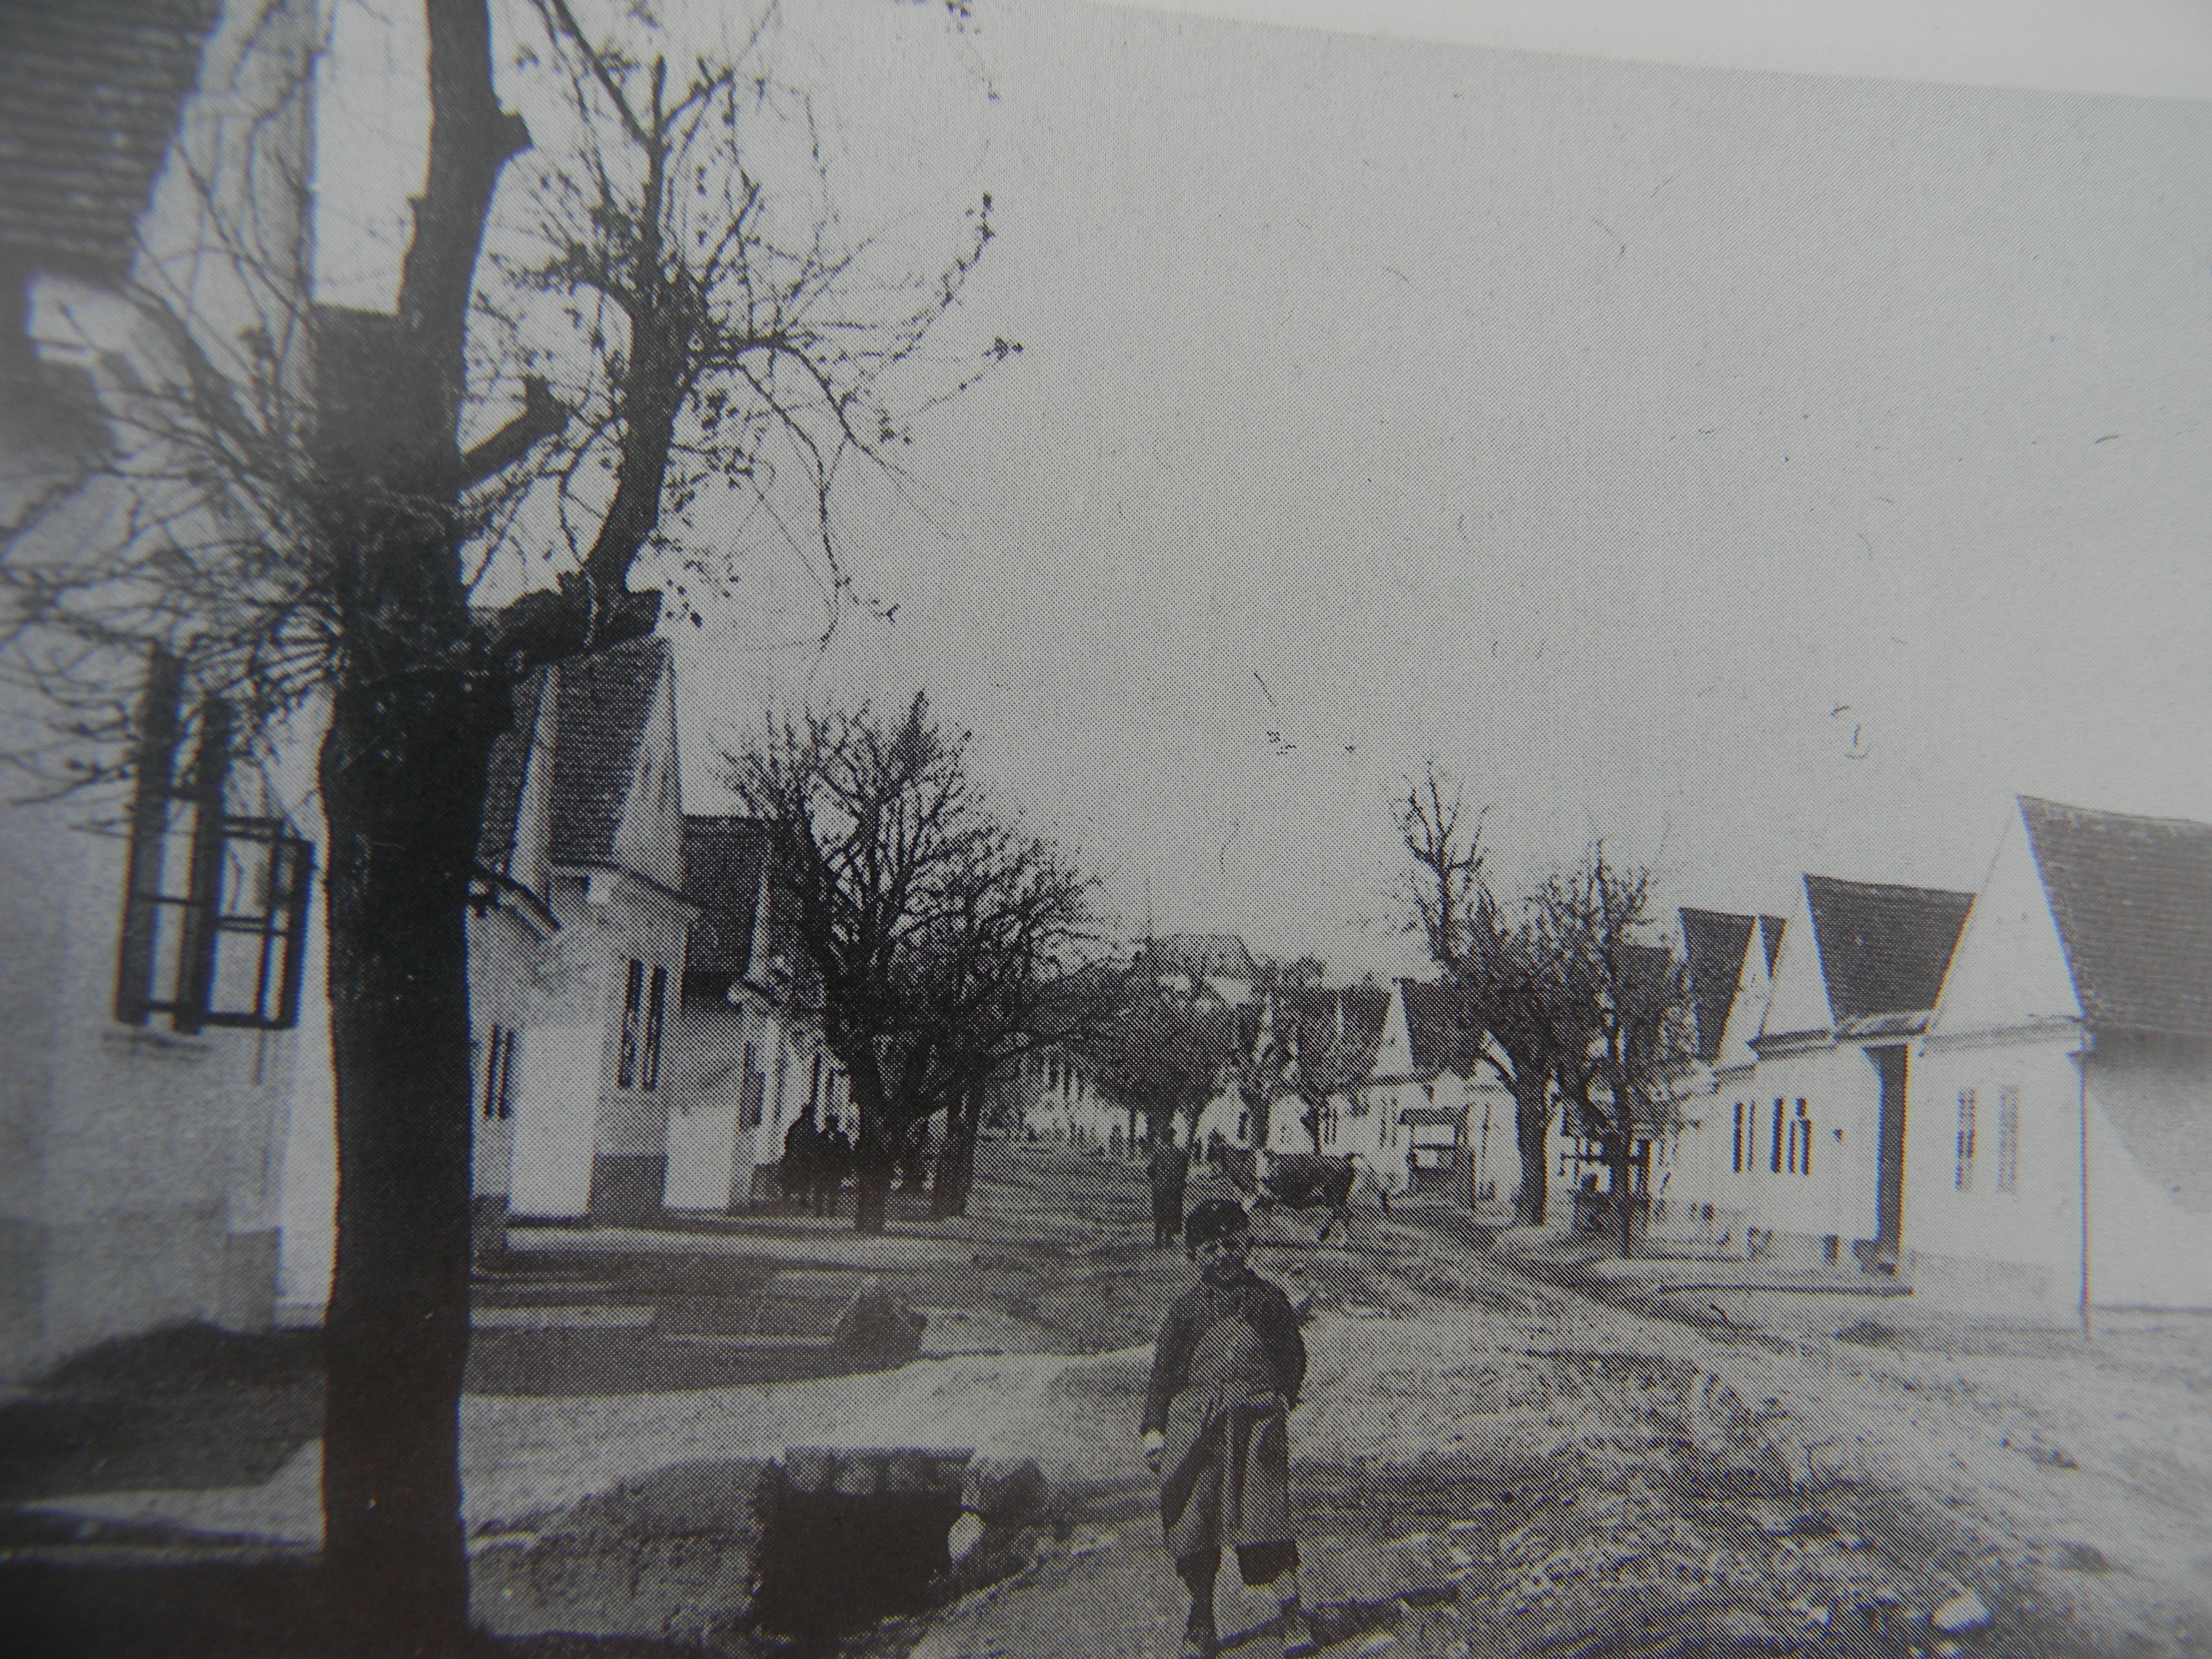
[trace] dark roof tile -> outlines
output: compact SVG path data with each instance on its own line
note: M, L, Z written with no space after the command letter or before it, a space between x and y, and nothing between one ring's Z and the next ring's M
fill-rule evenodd
M549 857L556 863L603 864L613 859L623 807L660 678L671 659L666 641L648 636L591 654L569 658L558 664L558 734L555 746Z
M763 820L742 817L686 815L684 826L686 896L702 906L702 914L691 923L687 948L687 968L691 972L742 977L750 964L762 870L769 855L771 826Z
M1750 915L1685 908L1680 911L1696 1030L1698 1058L1710 1065L1716 1059L1757 917Z
M2180 1036L2212 1036L2212 824L2093 811L2023 796L2019 803L2086 1018L2094 1026Z
M202 46L216 23L222 0L13 0L0 8L0 264L20 274L43 269L112 281L128 272L137 219L144 212L199 70Z
M1808 875L1805 879L1810 914L1832 1012L1838 1026L1878 1015L1919 1012L1932 1009L1973 896L1971 893L1882 884L1866 884Z

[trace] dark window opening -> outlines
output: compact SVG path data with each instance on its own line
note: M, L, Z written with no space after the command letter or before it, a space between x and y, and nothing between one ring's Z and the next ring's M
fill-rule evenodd
M1772 1123L1769 1159L1771 1173L1781 1173L1784 1167L1784 1100L1778 1097L1772 1102Z
M645 967L641 962L633 959L628 963L618 1058L617 1087L625 1089L632 1087L636 1079L641 1024L644 1001Z
M661 1042L664 1026L667 974L664 966L652 968L646 1016L641 1084L644 1091L657 1091Z
M505 1121L512 1116L512 1081L514 1053L518 1032L495 1024L486 1047L486 1063L482 1111L486 1121Z

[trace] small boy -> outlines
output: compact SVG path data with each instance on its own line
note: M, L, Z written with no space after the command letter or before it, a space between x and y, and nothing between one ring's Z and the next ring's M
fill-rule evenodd
M1145 1459L1161 1480L1161 1504L1167 1548L1193 1599L1185 1641L1198 1659L1212 1659L1220 1650L1212 1598L1222 1547L1234 1545L1247 1586L1273 1585L1279 1611L1278 1627L1285 1659L1316 1652L1314 1639L1302 1609L1297 1576L1299 1558L1288 1514L1287 1413L1298 1401L1307 1361L1296 1315L1281 1289L1249 1270L1249 1221L1243 1207L1226 1199L1209 1199L1193 1206L1184 1222L1185 1244L1200 1267L1199 1282L1172 1305L1158 1336L1142 1428Z

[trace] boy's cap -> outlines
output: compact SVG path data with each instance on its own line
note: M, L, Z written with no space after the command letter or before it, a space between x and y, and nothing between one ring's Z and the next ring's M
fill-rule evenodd
M1249 1231L1249 1218L1241 1206L1227 1199L1208 1199L1199 1203L1189 1211L1185 1221L1185 1237L1188 1246L1194 1249L1238 1232Z

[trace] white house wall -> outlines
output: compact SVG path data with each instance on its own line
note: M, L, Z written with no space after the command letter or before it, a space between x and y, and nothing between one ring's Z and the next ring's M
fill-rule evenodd
M1812 924L1808 896L1801 877L1777 957L1762 1029L1768 1034L1802 1031L1828 1031L1835 1025L1826 984L1818 940Z
M2003 1030L2048 1021L2077 1019L2081 1012L2071 974L2024 823L2016 805L2008 819L1983 890L1969 912L1939 998L1940 1016L1933 1030L1957 1033Z
M1867 1054L1855 1044L1764 1058L1748 1077L1729 1079L1707 1103L1695 1167L1705 1170L1717 1215L1774 1237L1780 1252L1810 1255L1809 1244L1836 1237L1844 1261L1853 1241L1874 1238L1877 1224L1880 1076ZM1787 1128L1801 1097L1813 1127L1811 1174L1792 1173L1787 1167ZM1735 1104L1741 1100L1747 1108L1746 1170L1735 1170ZM1775 1100L1783 1101L1785 1158L1782 1170L1773 1169Z

